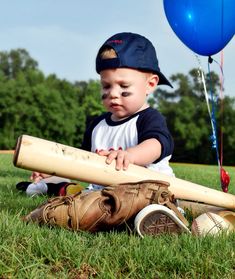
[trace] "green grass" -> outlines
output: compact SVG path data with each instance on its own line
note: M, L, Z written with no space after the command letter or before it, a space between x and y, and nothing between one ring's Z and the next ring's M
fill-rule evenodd
M218 166L208 165L204 165L182 164L178 163L180 164L173 163L172 166L177 177L194 182L195 183L202 185L219 190L221 190L219 173L219 169ZM233 194L235 194L235 167L229 167L225 166L224 169L229 173L230 179L229 192Z
M86 232L73 232L60 228L51 228L44 226L40 227L35 224L26 224L20 219L23 215L28 213L46 199L45 197L30 198L18 192L15 188L16 183L28 179L30 172L16 168L12 165L12 155L0 154L0 275L0 279L17 278L21 279L28 278L67 278L71 279L86 278L171 278L203 278L235 278L235 255L234 251L235 241L235 233L228 235L200 237L196 237L189 235L162 235L155 238L149 237L142 238L130 231L91 234ZM173 164L174 171L178 177L220 190L217 166ZM225 169L230 173L231 179L230 192L234 194L234 168L230 167Z

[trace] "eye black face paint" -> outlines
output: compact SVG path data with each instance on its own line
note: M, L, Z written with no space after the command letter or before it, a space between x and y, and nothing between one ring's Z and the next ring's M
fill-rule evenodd
M123 97L128 97L133 94L130 92L122 92L121 95Z
M101 97L102 101L103 100L107 99L108 95L109 94L104 93Z

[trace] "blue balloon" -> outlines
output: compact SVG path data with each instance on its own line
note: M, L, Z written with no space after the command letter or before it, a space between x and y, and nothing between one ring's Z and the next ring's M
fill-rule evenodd
M200 55L209 56L216 54L224 48L232 38L235 33L235 0L164 0L164 10L168 21L171 27L180 40L188 47L196 53Z

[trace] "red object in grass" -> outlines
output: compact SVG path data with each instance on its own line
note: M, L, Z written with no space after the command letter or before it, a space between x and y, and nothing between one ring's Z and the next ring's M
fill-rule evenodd
M222 168L221 167L220 173L221 185L223 192L228 192L228 187L230 182L230 178L229 173Z

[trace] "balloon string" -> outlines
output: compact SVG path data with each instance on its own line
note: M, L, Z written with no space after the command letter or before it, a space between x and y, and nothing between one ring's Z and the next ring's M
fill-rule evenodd
M221 168L223 165L223 137L224 119L224 82L224 77L223 68L224 60L224 56L223 49L220 53L220 63L213 59L211 60L213 61L219 66L220 70L220 95L219 93L220 99L220 104L221 102L220 109L220 117L221 121L220 130L220 162Z
M212 148L215 148L216 152L216 155L219 168L219 175L220 173L220 164L218 148L216 132L216 127L215 110L215 106L213 105L214 101L213 92L211 95L212 111L210 108L210 104L207 90L206 85L205 78L201 65L199 57L196 54L197 61L198 59L199 67L198 72L200 80L202 81L204 92L204 94L207 106L208 112L210 119L212 130L211 141L212 139ZM211 76L210 73L209 76ZM212 89L211 91L212 92Z
M224 120L224 84L224 76L223 72L224 56L223 49L220 53L220 65L215 59L214 61L219 65L220 69L220 99L221 103L220 110L221 123L220 132L220 159L221 167L223 164L223 138Z
M212 59L212 63L214 61L219 65L220 69L220 104L221 102L220 111L221 124L220 127L220 180L222 189L224 192L228 192L228 188L230 181L230 177L228 172L224 170L222 166L223 164L223 136L224 120L223 116L224 112L224 97L223 93L224 89L224 81L223 66L224 60L223 51L221 51L221 59L220 64L215 60ZM208 63L209 65L209 61L208 59Z
M217 135L216 130L217 132L216 114L216 102L212 87L212 81L211 77L210 62L211 64L210 59L212 57L209 57L208 64L208 68L210 89L211 105L211 111L212 109L211 116L211 120L213 128L212 141L212 148L215 148L216 152L217 161L218 161L219 172L220 172L221 166L219 157L219 153L218 142Z
M209 78L210 84L211 100L211 104L212 110L211 112L210 106L205 80L204 74L202 69L200 61L197 55L196 56L197 59L199 64L198 74L199 74L200 81L202 81L204 89L204 93L210 118L212 129L212 137L211 135L212 143L212 147L216 149L216 153L218 165L221 187L224 192L228 192L228 188L230 181L230 177L228 173L224 170L222 166L223 162L223 135L222 131L223 127L221 127L220 154L220 158L219 155L218 146L218 142L216 134L216 128L215 107L215 100L212 89L212 84L210 68L210 64L214 61L221 67L220 68L221 72L220 77L220 92L222 120L223 118L223 87L224 78L223 71L223 53L221 53L221 61L220 66L219 63L210 57L209 56L208 61Z
M224 120L224 86L224 79L223 70L224 58L224 54L222 50L220 56L221 60L220 67L221 70L220 75L220 90L221 108L221 122L220 139L220 143L221 141L220 148L220 153L221 151L220 157L221 167L223 164L223 138Z

